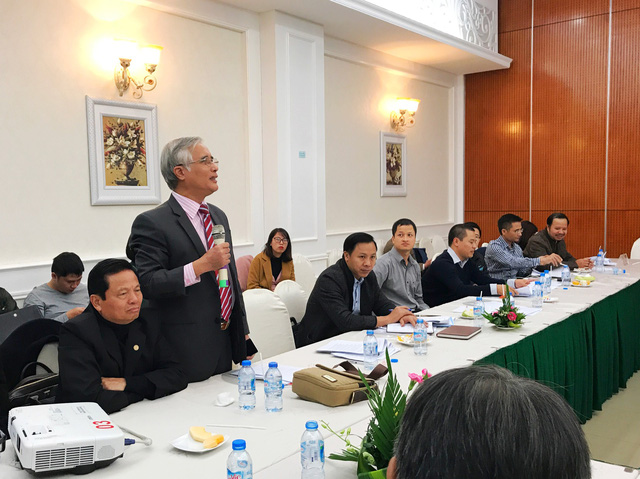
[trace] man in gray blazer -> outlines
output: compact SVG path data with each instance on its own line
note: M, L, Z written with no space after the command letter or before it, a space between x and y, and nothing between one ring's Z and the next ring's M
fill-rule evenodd
M172 346L190 382L203 380L230 369L232 360L237 363L247 357L247 346L251 355L256 351L249 339L245 311L233 256L231 235L227 218L222 210L204 201L206 197L218 190L218 162L198 137L186 137L171 141L164 147L161 157L161 172L172 193L168 201L154 209L140 214L134 221L127 247L127 255L137 267L143 294L148 303L147 307L153 309L162 320L163 333ZM224 226L226 241L213 246L211 238L211 224ZM227 268L229 280L226 291L217 277L220 271ZM219 277L224 279L224 270Z

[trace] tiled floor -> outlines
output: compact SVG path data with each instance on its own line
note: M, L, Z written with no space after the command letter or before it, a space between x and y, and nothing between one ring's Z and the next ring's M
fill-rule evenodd
M603 405L603 410L594 412L593 418L586 423L583 427L590 449L592 458L601 461L628 466L635 468L640 468L640 372L638 372L628 381L626 389L622 389Z

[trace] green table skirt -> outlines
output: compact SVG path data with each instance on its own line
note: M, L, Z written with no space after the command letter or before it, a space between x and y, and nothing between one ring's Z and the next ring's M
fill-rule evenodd
M476 364L495 364L506 368L518 375L535 379L549 386L563 396L574 409L582 423L591 418L593 410L601 410L602 404L622 387L626 385L627 380L640 368L640 282L637 282L593 305L589 308L524 339L513 345L503 348L476 362Z

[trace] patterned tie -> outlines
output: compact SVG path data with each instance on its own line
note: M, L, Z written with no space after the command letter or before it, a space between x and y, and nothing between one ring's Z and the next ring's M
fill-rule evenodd
M214 248L214 243L212 234L213 224L208 207L205 204L201 204L198 212L202 218L205 230L205 236L207 240L208 249ZM231 282L229 286L224 288L220 288L219 291L221 302L221 316L224 321L228 323L231 312L232 296ZM216 280L217 285L219 281L219 276L218 271L215 272Z

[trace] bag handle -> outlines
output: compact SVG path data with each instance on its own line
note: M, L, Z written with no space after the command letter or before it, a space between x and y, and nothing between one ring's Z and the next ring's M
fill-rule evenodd
M365 376L368 380L369 379L377 380L384 376L388 373L388 368L382 364L378 364L369 374ZM359 378L358 370L353 364L348 361L344 361L333 367L342 367L345 371L350 372L356 374Z
M30 362L24 366L21 372L20 379L25 379L25 375L28 368L35 365L36 367L39 366L43 368L47 373L51 373L52 374L53 372L47 365L37 361L32 361L34 362Z

